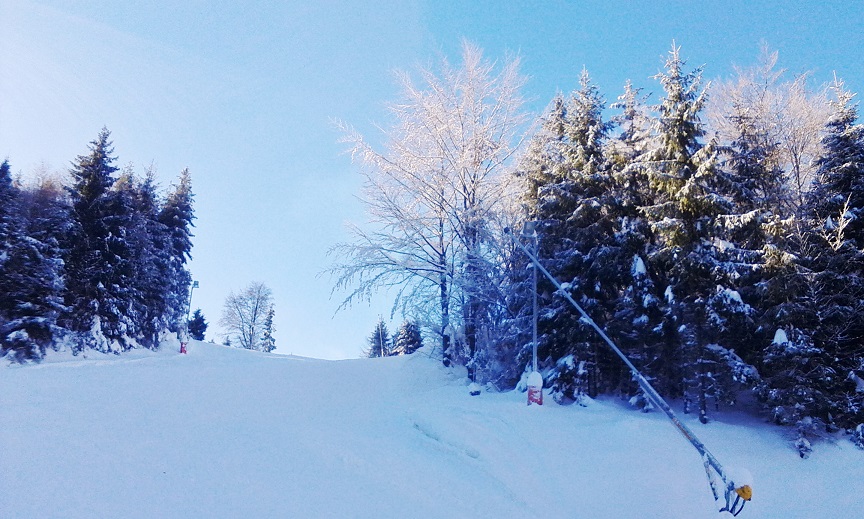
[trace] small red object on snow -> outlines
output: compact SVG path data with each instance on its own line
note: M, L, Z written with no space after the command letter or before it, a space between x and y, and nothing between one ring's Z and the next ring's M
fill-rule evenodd
M539 372L532 372L528 377L528 398L527 405L537 404L538 405L542 405L543 401L543 379Z
M542 388L538 387L528 387L528 404L529 406L533 404L542 405L543 403L543 395Z
M187 353L186 344L188 343L184 342L181 342L180 345L180 352L181 354L185 354Z

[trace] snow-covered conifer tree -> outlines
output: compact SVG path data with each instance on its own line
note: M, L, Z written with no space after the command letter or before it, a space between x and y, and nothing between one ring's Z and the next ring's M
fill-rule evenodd
M373 332L368 339L369 348L365 351L365 356L372 358L377 357L382 357L390 355L391 349L391 340L388 328L382 317L379 317L379 319L375 326Z
M201 341L205 340L205 333L208 327L208 325L200 309L196 309L193 313L191 318L188 324L188 328L191 338L195 340Z
M20 362L41 359L55 336L57 315L62 308L62 299L60 293L62 286L61 269L62 265L57 248L50 241L46 242L34 224L31 236L30 212L20 190L12 184L9 162L3 161L0 165L0 357L8 355Z
M271 305L264 322L264 326L261 341L260 350L267 353L271 352L276 348L275 341L273 334L275 331L274 319L275 315L275 308Z
M529 145L529 152L522 160L518 174L523 179L526 191L525 200L528 218L536 221L539 234L539 256L545 267L560 281L565 282L574 296L601 325L606 322L622 282L621 270L628 271L629 258L623 259L620 244L616 240L619 200L604 148L611 125L602 118L605 102L587 72L583 71L579 87L566 103L561 97L553 101L540 130ZM598 365L610 360L608 354L566 300L555 294L555 288L543 278L539 286L542 310L539 326L539 356L551 371L548 379L553 392L562 401L579 399L582 393L595 394L614 382L605 379ZM526 362L530 344L526 345L519 362ZM523 284L528 271L515 271ZM530 290L519 291L530 298ZM522 304L523 313L531 306Z
M185 325L188 308L189 287L191 282L191 276L185 265L191 257L193 219L194 221L193 196L191 185L191 176L187 168L181 172L178 183L168 195L156 219L165 227L163 255L167 264L165 268L167 272L166 320L170 330L176 331Z
M413 353L423 345L422 337L420 329L416 322L409 320L405 320L398 329L393 339L393 347L391 353L393 355L407 355Z
M857 124L857 107L852 102L853 95L837 84L834 111L823 140L824 154L819 160L816 178L801 212L807 228L798 238L795 259L772 282L772 286L781 286L786 290L774 298L768 313L780 327L786 329L787 341L775 341L764 351L763 380L759 393L771 410L776 422L798 426L802 446L806 447L805 439L819 427L854 427L864 420L864 396L855 381L864 374L864 277L864 227L859 220L864 212L864 126Z
M75 183L70 189L73 217L75 226L73 244L67 259L67 281L66 304L69 309L64 318L70 328L78 333L77 352L88 346L103 351L120 351L129 347L124 338L128 337L132 299L129 292L135 275L132 253L126 232L133 210L126 191L112 191L118 169L113 164L115 160L108 130L103 128L95 140L90 143L90 154L79 156L71 172Z
M666 349L663 353L667 372L663 374L669 393L674 394L675 380L680 377L686 412L695 402L702 422L707 421L708 398L718 399L733 393L726 383L735 379L730 374L739 359L731 353L732 339L728 333L733 327L729 316L734 315L738 324L748 324L749 308L737 292L735 263L722 255L730 244L723 233L724 225L736 211L731 196L735 185L718 164L716 143L712 140L704 144L701 139L706 133L699 117L707 96L701 85L701 69L686 73L678 48L673 46L664 71L657 75L666 95L657 108L656 146L647 154L646 171L654 197L653 203L642 208L651 225L655 240L647 258L651 271L664 274L658 282L664 285L665 315L663 330Z
M649 98L627 81L623 93L612 106L622 111L611 119L617 130L608 143L606 149L615 191L606 210L615 221L614 239L608 241L609 250L615 254L615 265L608 268L618 292L611 302L610 316L606 328L621 349L647 377L655 380L663 364L661 353L663 346L661 298L654 282L655 275L650 272L645 260L652 237L651 229L641 208L652 204L655 195L650 188L647 175L648 155L654 142L652 120L645 102ZM608 388L627 396L638 407L648 410L650 406L638 386L618 359L613 358L603 367L607 372Z

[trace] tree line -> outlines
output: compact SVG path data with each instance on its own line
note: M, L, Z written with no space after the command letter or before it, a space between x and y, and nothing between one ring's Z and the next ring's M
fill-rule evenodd
M355 240L334 246L336 290L348 290L345 306L382 288L396 289L396 308L413 317L434 337L444 364L466 364L473 379L511 388L530 368L533 283L529 261L505 231L533 222L539 259L666 397L682 399L685 412L696 412L703 424L720 404L733 404L745 393L756 395L773 422L796 427L800 455L809 455L811 439L825 431L857 429L860 444L864 411L864 135L853 94L838 80L822 91L810 87L807 74L788 79L776 65L778 55L763 49L759 64L709 88L699 68L689 69L674 45L656 79L661 95L655 103L629 81L617 101L609 105L585 70L574 93L556 96L528 132L520 90L524 84L515 58L496 65L467 43L460 65L421 70L419 84L408 74L400 75L403 97L390 106L394 123L384 129L383 146L376 147L346 124L342 129L366 180L363 195L372 221L352 228ZM539 363L551 395L560 402L579 402L585 395L620 394L642 409L651 406L629 373L546 279L539 280ZM534 234L516 238L532 242Z
M368 348L363 351L363 356L370 358L405 355L410 355L423 346L422 334L419 326L416 322L406 319L398 328L396 334L392 335L382 317L379 317L372 333L367 340Z
M177 183L166 193L160 193L152 170L140 177L129 168L119 170L108 130L103 128L86 153L73 161L67 182L46 179L26 185L12 177L8 159L0 165L0 356L19 362L42 360L47 349L69 347L76 355L88 349L118 353L135 347L158 348L162 333L186 331L190 275L186 267L192 247L193 198L190 173L184 169Z

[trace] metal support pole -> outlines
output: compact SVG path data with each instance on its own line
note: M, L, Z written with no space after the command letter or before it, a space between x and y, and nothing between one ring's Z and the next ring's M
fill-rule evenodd
M198 281L193 281L190 287L189 296L187 303L187 314L185 326L181 328L182 332L180 334L180 353L186 354L187 352L186 346L191 337L191 333L189 328L190 324L191 305L192 297L195 288L199 287Z
M194 289L199 287L198 281L192 281L190 288L189 299L187 303L187 320L186 318L187 329L188 331L188 324L190 319L192 295L194 291Z
M532 338L533 350L533 372L538 372L538 364L537 360L538 352L538 340L537 336L538 328L538 306L537 293L538 289L537 270L536 264L532 261L533 291L533 334ZM538 253L538 235L535 227L533 234L533 239L534 251L535 257Z
M191 333L189 329L190 321L192 296L194 292L194 289L199 287L198 281L192 281L190 288L189 294L189 298L187 302L187 314L185 326L185 334L186 338L191 337Z

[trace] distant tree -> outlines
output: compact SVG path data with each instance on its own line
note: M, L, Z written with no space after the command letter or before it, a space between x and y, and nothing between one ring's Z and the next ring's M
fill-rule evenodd
M393 338L393 347L390 353L392 355L405 355L413 353L423 345L422 338L419 326L413 321L405 320L400 326L396 334Z
M265 331L265 324L273 303L271 290L261 282L253 282L240 293L231 293L226 300L219 323L226 331L226 338L246 349L261 349L261 340Z
M707 112L722 145L732 147L731 159L738 174L745 175L750 193L757 202L765 197L776 204L771 208L777 213L787 216L803 203L816 171L816 160L821 154L820 135L830 115L829 103L824 91L814 91L807 85L811 75L806 72L788 80L783 79L785 71L777 67L778 55L763 44L757 65L747 68L737 68L735 77L712 88L712 97ZM778 186L778 173L782 175L786 186Z
M271 305L264 322L264 328L260 345L261 351L267 352L271 352L276 348L275 341L273 334L275 331L274 321L275 311L273 305Z
M383 317L379 317L379 319L372 334L368 340L369 348L364 352L366 356L371 358L378 357L382 357L390 355L391 347L391 338L385 322L384 323Z
M208 325L200 309L196 309L188 323L188 328L191 338L195 340L201 341L205 340L205 333L208 327Z

